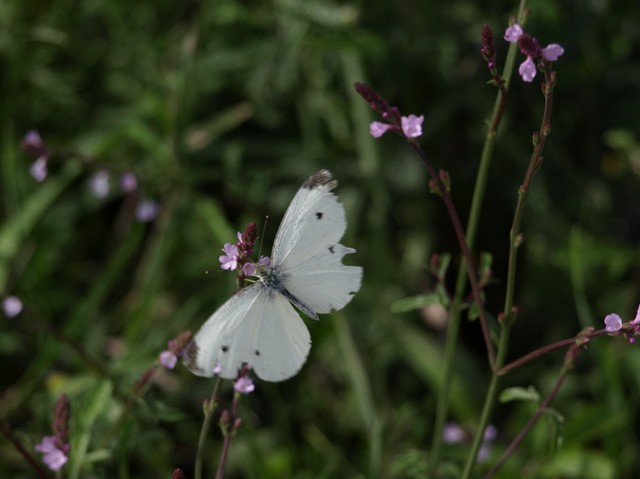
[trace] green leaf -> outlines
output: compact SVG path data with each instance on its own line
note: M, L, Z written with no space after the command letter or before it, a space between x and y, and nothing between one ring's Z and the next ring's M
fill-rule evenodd
M540 403L540 396L536 389L532 386L528 386L527 388L517 387L508 388L502 391L499 396L499 401L503 403L514 401L531 401L536 403Z
M57 175L46 179L42 184L11 217L7 219L0 229L0 291L5 291L6 283L10 269L10 263L20 247L24 244L25 239L43 215L51 206L54 201L65 189L68 185L81 171L80 165L73 161L68 161L62 171Z
M88 454L89 445L94 424L99 417L103 417L109 406L113 400L112 393L112 383L109 381L102 381L96 385L84 401L73 401L71 405L72 411L72 416L75 420L71 430L71 445L70 466L69 479L75 479L79 477L83 465L87 462L89 456L93 462L96 459Z
M443 305L442 296L436 292L429 293L405 298L395 301L391 306L391 312L396 313L402 313L422 308L431 305L439 304L445 306Z

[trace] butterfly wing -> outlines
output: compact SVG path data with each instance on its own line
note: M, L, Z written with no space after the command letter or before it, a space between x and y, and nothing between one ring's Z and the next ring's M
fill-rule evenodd
M285 268L289 265L295 265L312 256L321 250L338 242L342 237L346 229L346 221L344 208L332 191L337 186L337 182L332 180L331 172L325 170L321 170L309 177L295 195L284 216L275 238L271 258L271 264Z
M266 288L262 283L256 283L239 292L222 305L204 324L187 347L183 357L183 363L196 375L210 377L214 375L214 368L219 365L221 378L234 379L243 363L247 363L260 378L269 381L281 381L294 375L304 364L310 348L310 337L307 329L299 315L284 297L277 292Z
M281 273L283 286L291 293L317 313L326 313L343 308L352 298L353 294L360 289L363 268L343 265L342 260L345 255L356 251L338 243L346 229L345 209L332 192L337 185L328 170L320 170L305 182L295 196L285 214L275 239L271 260L272 267Z
M347 254L355 252L355 250L339 244L334 244L319 251L312 256L286 269L286 274L283 281L283 286L292 294L299 299L312 310L322 314L341 309L350 302L354 295L360 288L363 271L361 267L342 265L342 258Z

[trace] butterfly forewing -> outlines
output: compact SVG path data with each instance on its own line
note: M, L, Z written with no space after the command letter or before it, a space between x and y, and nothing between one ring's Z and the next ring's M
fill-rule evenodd
M313 256L321 250L338 242L342 237L346 229L346 221L344 208L332 191L337 183L333 181L330 173L326 170L321 170L306 181L294 197L284 216L275 238L271 258L272 264L284 268L298 263Z

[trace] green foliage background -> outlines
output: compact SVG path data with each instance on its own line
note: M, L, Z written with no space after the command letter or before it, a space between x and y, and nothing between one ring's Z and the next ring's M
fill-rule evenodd
M232 443L227 477L281 478L360 477L423 478L440 375L444 330L428 322L425 312L391 313L392 302L436 287L427 267L432 253L452 253L455 267L459 250L440 200L428 192L426 172L406 144L390 135L375 141L367 131L373 115L352 88L353 81L367 81L405 114L425 114L423 146L438 167L450 171L455 202L465 222L486 124L496 94L479 52L480 29L485 22L495 31L500 66L508 45L501 38L516 2L422 1L336 3L325 0L142 2L111 0L38 2L0 1L0 183L0 293L20 295L27 307L20 317L0 320L0 416L29 451L50 429L54 402L63 391L71 398L73 453L64 477L167 477L180 466L190 478L201 420L201 405L214 383L192 376L182 367L159 373L123 423L116 422L132 393L133 385L179 331L197 328L235 289L233 276L217 272L219 249L250 221L266 225L263 248L267 252L281 216L301 182L319 168L329 168L340 183L338 191L350 221L344 243L358 250L347 261L364 266L363 288L348 307L309 326L314 342L308 362L296 377L282 384L257 383L256 392L242 401L243 427ZM635 0L574 2L532 1L526 29L544 44L558 42L566 48L559 62L553 130L528 203L518 282L519 320L513 331L512 358L559 339L570 337L586 326L602 327L602 318L611 311L632 320L640 297L640 126L640 6ZM542 421L497 477L568 478L625 478L637 471L640 352L620 338L594 340L553 405L565 422ZM517 194L531 151L531 132L538 128L542 103L538 83L524 84L515 76L494 159L476 253L491 252L494 278L486 291L489 312L497 316L503 301L508 234ZM477 323L465 322L450 418L471 431L481 406L489 371ZM544 397L561 369L562 353L553 353L507 376L503 386L534 386ZM492 420L499 430L488 465L494 461L535 410L531 402L499 404ZM160 216L147 226L132 220L132 206L114 184L124 171L136 172L144 195L161 202ZM50 176L39 185L28 174L31 158L19 148L22 136L36 128L54 154ZM17 478L33 476L7 440L0 443L0 475ZM113 175L108 199L94 198L86 185L91 174L104 169ZM453 478L467 445L448 446L445 453ZM209 442L208 471L214 470L222 440L215 428ZM226 388L220 406L228 406L231 391Z

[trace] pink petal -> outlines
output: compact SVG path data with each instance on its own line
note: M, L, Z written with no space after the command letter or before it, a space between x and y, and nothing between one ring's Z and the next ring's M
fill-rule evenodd
M563 47L558 44L550 44L542 50L542 55L545 60L552 62L556 61L564 52Z
M535 77L537 72L535 64L531 58L532 57L527 57L527 59L520 65L519 69L519 73L522 78L524 82L531 82Z
M393 125L388 124L375 121L370 124L370 133L374 138L378 138L382 136L385 132L391 129L393 129Z
M403 116L401 118L402 124L402 128L403 132L407 138L414 138L418 137L422 135L422 124L425 116L417 116L412 114L407 117Z
M617 314L613 313L606 316L604 320L605 326L606 331L611 332L616 332L622 328L622 320Z
M517 42L519 38L523 35L523 30L521 26L516 23L506 29L504 37L505 40L511 43Z

